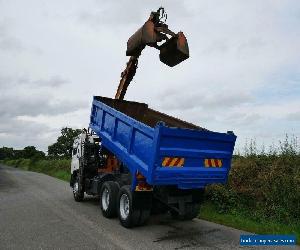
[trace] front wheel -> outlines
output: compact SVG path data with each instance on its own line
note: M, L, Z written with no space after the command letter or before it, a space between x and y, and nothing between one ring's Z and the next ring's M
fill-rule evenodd
M76 177L73 184L73 192L74 200L77 202L81 202L83 200L84 196L84 191L83 193L81 186L80 188L79 179L77 175Z

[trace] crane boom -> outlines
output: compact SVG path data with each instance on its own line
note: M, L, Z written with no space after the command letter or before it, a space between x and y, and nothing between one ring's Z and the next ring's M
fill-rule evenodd
M128 62L127 62L125 70L121 73L121 78L115 97L115 99L123 100L126 93L128 87L134 76L135 75L138 64L138 57L136 56L131 56Z

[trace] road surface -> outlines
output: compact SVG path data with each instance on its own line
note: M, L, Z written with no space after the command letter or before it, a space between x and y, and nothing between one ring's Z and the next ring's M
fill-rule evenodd
M146 226L130 229L126 229L120 226L118 219L109 219L102 217L97 198L89 197L80 203L74 202L71 190L68 183L46 175L0 165L0 249L126 249L130 250L147 249L155 250L160 249L239 249L239 236L245 232L206 221L197 219L187 222L180 222L172 220L168 215L152 216Z

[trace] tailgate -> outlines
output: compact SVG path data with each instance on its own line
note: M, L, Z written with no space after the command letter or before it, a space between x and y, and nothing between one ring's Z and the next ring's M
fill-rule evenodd
M154 167L152 175L153 185L177 185L180 189L203 188L208 184L215 183L225 183L227 179L231 164L231 160L235 143L236 137L232 132L224 133L176 128L171 128L160 125L158 133L157 149Z

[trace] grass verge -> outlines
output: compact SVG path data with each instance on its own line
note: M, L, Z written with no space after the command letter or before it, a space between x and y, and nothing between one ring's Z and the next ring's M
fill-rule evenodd
M278 223L279 222L265 220L261 221L256 221L255 219L248 216L242 212L235 212L235 214L220 214L217 210L215 206L210 202L205 202L202 206L200 211L199 218L216 223L242 230L258 234L291 234L296 235L297 239L297 244L300 245L300 225L295 223L290 225Z
M25 170L27 170L46 174L51 176L65 181L69 181L70 179L70 160L66 159L57 159L53 160L49 159L34 160L30 159L18 159L14 160L4 160L0 161L0 162L9 166L11 166Z

